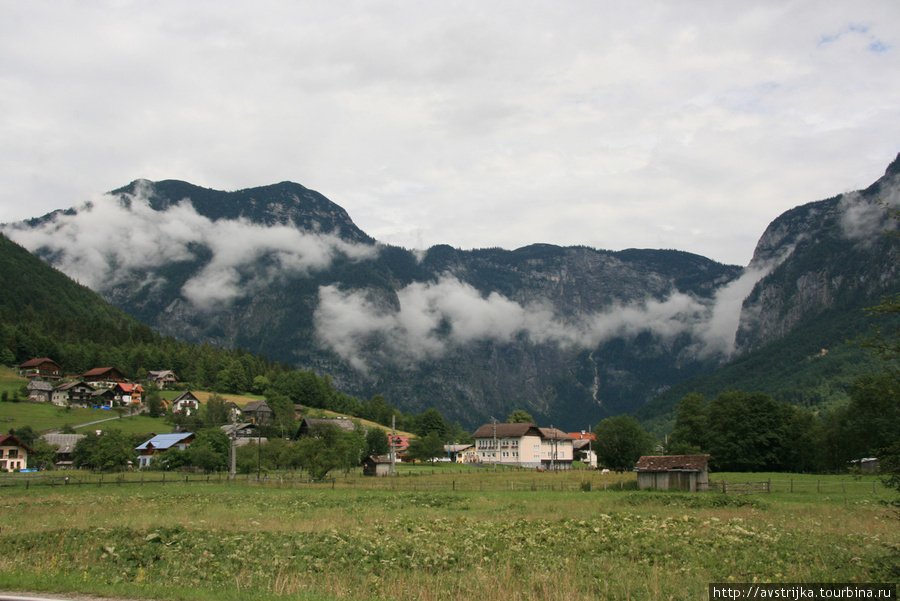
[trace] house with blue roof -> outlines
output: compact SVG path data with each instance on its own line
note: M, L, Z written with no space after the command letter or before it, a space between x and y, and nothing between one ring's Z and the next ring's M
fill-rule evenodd
M145 442L135 448L138 452L138 467L141 468L149 467L152 457L171 448L177 448L181 450L187 449L195 438L195 434L190 432L157 435Z

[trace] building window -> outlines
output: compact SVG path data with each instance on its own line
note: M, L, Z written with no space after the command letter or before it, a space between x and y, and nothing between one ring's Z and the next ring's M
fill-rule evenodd
M13 458L18 458L18 449L9 449L8 454L8 458L14 459Z

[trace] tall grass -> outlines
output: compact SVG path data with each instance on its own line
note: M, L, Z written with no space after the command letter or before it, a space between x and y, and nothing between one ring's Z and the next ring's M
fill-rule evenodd
M470 481L464 490L383 490L246 484L186 484L170 482L164 485L38 487L2 489L0 588L74 592L164 599L477 599L501 596L506 599L704 599L709 581L840 582L872 582L887 577L882 561L890 545L900 544L900 530L885 504L887 492L850 491L843 495L803 492L748 496L650 492L622 490L478 490ZM469 480L498 483L503 476L476 472ZM398 482L424 481L424 475L394 479Z

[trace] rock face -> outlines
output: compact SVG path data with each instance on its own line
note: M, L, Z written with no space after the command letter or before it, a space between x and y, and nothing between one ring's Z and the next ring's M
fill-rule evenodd
M896 244L877 233L890 223L875 200L894 194L896 162L881 181L865 191L799 207L777 218L764 233L747 270L678 251L644 250L609 251L536 244L515 250L487 249L464 251L440 245L419 253L379 244L357 228L344 210L319 194L290 182L235 192L207 190L180 181L135 182L88 205L4 228L6 234L158 331L186 340L243 348L332 377L340 390L364 398L381 393L396 407L419 412L432 406L469 427L523 408L543 423L581 430L607 416L632 411L673 383L714 368L734 354L758 348L823 310L856 304L898 283ZM760 278L744 302L725 303L727 292L751 276Z
M900 187L899 161L894 161L881 179L866 190L846 194L795 208L773 221L761 238L749 268L770 268L768 274L759 281L744 303L735 351L739 354L760 348L773 340L784 336L799 324L829 310L855 311L871 305L882 295L896 290L900 276L900 252L897 238L884 233L897 228L882 203L896 204Z

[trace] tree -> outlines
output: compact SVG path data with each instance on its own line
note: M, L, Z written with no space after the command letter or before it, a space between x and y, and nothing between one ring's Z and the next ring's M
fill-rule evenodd
M706 400L701 394L691 393L681 399L676 405L676 420L674 428L668 442L667 452L672 455L695 454L705 449L707 445L708 423L708 416L706 412Z
M51 445L41 438L37 438L29 445L32 450L27 457L27 467L32 468L38 468L44 466L53 466L56 462L59 445L55 444Z
M621 415L602 420L594 430L596 440L594 448L601 463L606 466L617 469L631 469L640 457L650 452L653 444L653 437L645 431L635 419L625 415Z
M149 416L155 418L163 415L164 411L162 400L159 388L156 384L150 384L148 390L146 397L147 407Z
M793 407L776 401L771 396L758 392L729 391L719 395L709 404L708 411L709 430L708 439L708 448L714 468L723 471L775 471L788 468L786 459L788 427L793 416Z
M208 399L205 408L205 423L208 428L218 428L223 425L231 423L231 414L229 410L226 406L226 399L218 394L212 394Z
M366 449L365 438L360 428L356 428L350 432L346 432L334 424L318 423L311 428L310 434L295 443L298 462L302 468L308 471L313 479L322 480L332 469L343 468L348 470L351 466L359 464Z
M443 441L436 431L432 431L428 435L411 440L407 450L407 454L410 458L418 460L429 461L439 457L443 457L446 453Z
M110 430L100 434L90 433L76 443L73 452L73 462L76 467L86 466L92 469L109 470L123 469L137 460L137 452L135 448L140 442L118 430Z
M513 411L508 417L506 421L508 423L535 423L532 415L525 411L520 409Z
M380 428L370 427L366 433L366 456L375 455L387 455L390 451L390 447L387 432Z
M217 427L211 427L197 432L193 441L187 450L189 464L208 472L223 471L227 469L231 445L231 441L223 430Z
M448 429L443 417L437 409L430 408L416 418L416 426L414 432L419 436L423 437L432 432L436 432L442 441L445 437Z

